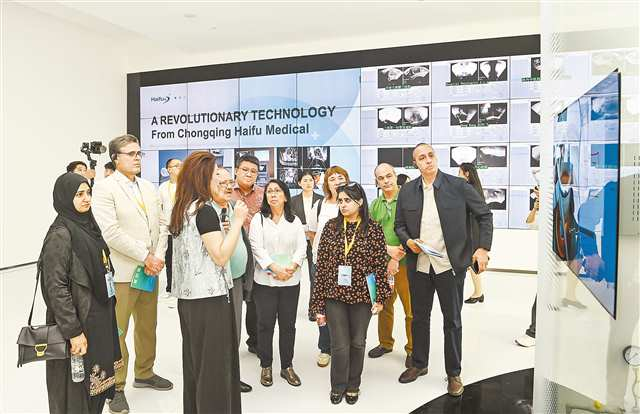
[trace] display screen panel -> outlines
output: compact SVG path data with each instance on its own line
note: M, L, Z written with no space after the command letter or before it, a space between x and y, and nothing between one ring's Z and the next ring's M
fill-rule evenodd
M569 267L610 314L615 318L616 301L619 207L620 147L619 136L620 114L620 74L616 71L609 74L591 89L572 103L555 117L554 126L553 250L559 259L566 262Z
M260 161L258 184L263 185L273 176L282 179L295 195L299 190L296 178L300 171L310 171L316 178L320 194L324 170L331 165L339 165L348 171L351 179L362 183L369 197L377 196L373 170L381 161L391 164L398 174L405 174L412 180L420 175L412 161L412 148L419 143L431 143L438 154L440 170L457 176L460 162L474 162L493 211L495 228L526 228L521 221L526 204L518 203L517 218L510 218L512 200L525 200L518 193L533 185L532 175L539 166L539 90L540 72L539 55L524 54L457 59L400 61L390 64L323 70L301 71L250 76L206 79L206 75L179 83L149 84L139 87L139 123L137 128L145 154L142 176L157 184L168 179L163 166L169 157L183 157L196 150L208 150L216 154L219 164L233 171L235 159L245 153L254 154ZM605 136L611 125L606 113L609 102L595 100L592 105Z

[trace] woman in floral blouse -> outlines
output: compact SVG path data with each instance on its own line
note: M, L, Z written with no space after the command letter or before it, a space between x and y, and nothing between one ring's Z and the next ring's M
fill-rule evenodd
M318 252L316 280L312 295L312 311L316 313L317 323L321 326L328 322L331 338L331 353L332 357L330 401L334 404L339 404L346 395L347 404L355 404L358 398L364 359L367 329L372 314L378 313L391 293L385 274L387 262L384 234L380 225L370 219L365 192L359 184L352 182L338 188L337 202L340 210L337 217L328 221L321 236ZM375 303L372 303L366 278L370 273L375 275L376 296Z

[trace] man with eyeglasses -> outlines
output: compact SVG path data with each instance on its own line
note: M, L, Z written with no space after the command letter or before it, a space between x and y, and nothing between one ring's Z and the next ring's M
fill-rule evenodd
M169 180L162 183L159 187L159 191L162 207L166 222L170 223L171 214L175 199L175 195L176 191L178 174L182 164L182 160L175 158L169 158L165 163L165 168L169 175ZM172 236L169 234L167 242L167 250L165 256L166 272L167 284L164 297L169 298L171 293L172 277ZM177 298L170 298L168 307L173 308L177 307Z
M368 352L369 358L378 358L392 351L394 343L393 335L394 313L394 302L399 295L405 314L405 329L407 340L405 347L406 356L405 367L410 368L412 361L412 337L411 333L412 317L409 287L407 275L405 252L399 238L394 229L397 200L399 189L397 182L397 177L393 166L387 163L381 163L375 168L374 173L377 186L383 193L372 202L369 211L371 218L382 226L385 237L387 254L389 259L387 267L387 276L393 292L391 297L384 304L383 309L378 316L378 330L379 344Z
M253 155L245 154L236 159L235 170L235 184L233 188L232 201L242 200L247 205L249 212L245 220L243 227L246 233L249 233L249 226L254 215L260 210L264 194L264 189L256 185L259 171L259 159ZM245 323L248 336L246 343L250 352L257 355L257 320L255 304L251 301L246 301L247 307Z
M153 369L156 355L156 332L158 291L157 284L151 292L131 287L132 276L142 267L147 275L157 277L164 265L168 231L158 192L152 183L136 176L141 172L141 159L143 155L137 137L130 135L123 135L112 140L109 144L109 154L116 167L114 174L96 183L93 192L93 213L109 248L115 276L116 318L120 335L120 344L124 365L116 371L116 394L109 404L110 413L130 412L124 392L128 367L128 354L126 339L130 317L135 315L134 340L136 354L134 387L168 391L174 387L171 382L154 373Z

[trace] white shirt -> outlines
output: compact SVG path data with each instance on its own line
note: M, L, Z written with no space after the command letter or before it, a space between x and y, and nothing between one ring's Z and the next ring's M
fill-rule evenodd
M305 231L314 231L317 227L317 219L316 210L313 209L313 193L309 198L302 196L303 202L304 211L306 222Z
M429 273L430 264L437 275L452 269L448 256L443 236L442 229L436 204L434 194L433 185L427 185L423 180L423 206L420 230L420 239L430 247L443 254L443 258L434 257L421 252L418 256L417 263L417 271L424 273Z
M259 212L254 215L250 225L249 236L252 252L256 261L254 277L254 282L261 285L273 287L292 286L299 284L301 277L303 264L306 257L307 244L303 226L299 218L295 217L293 222L288 222L283 215L277 224ZM286 281L277 280L267 273L267 268L274 263L284 266L294 263L299 266L293 277Z
M312 246L313 260L314 263L317 263L317 256L320 240L322 233L324 227L329 220L338 216L339 210L337 203L334 204L325 202L325 199L317 201L323 204L320 213L320 214L317 218L317 224L315 238Z

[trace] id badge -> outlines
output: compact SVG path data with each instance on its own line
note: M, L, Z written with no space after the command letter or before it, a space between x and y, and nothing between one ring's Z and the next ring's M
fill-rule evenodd
M341 286L351 286L352 274L352 267L350 266L342 265L338 267L338 285Z
M115 278L114 280L113 272L107 272L105 275L106 284L108 297L110 298L114 296L115 294Z

